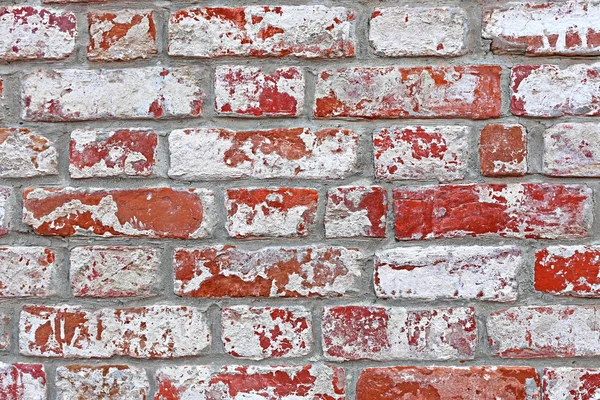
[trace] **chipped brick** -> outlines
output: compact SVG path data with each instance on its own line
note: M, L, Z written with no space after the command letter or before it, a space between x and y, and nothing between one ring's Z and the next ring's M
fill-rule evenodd
M351 237L370 237L381 238L385 237L387 207L387 193L384 188L377 186L345 186L328 190L325 219L326 238Z
M54 175L58 174L58 155L55 146L48 138L34 133L28 129L20 128L0 128L0 177L11 178L24 178L48 175Z
M58 266L55 260L55 253L49 249L42 247L29 247L15 246L13 247L4 247L0 248L0 297L43 297L51 295L55 293L55 286L54 277L57 271Z
M121 365L85 366L79 365L71 365L64 367L57 367L56 375L57 400L88 399L119 400L146 400L149 390L149 383L144 369L133 366Z

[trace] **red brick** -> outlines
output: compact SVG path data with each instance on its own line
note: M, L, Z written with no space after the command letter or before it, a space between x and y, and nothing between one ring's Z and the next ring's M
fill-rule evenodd
M154 175L156 171L158 136L155 132L144 130L125 129L110 131L88 130L76 130L71 133L70 148L70 160L69 171L72 178L113 177L141 176L145 177Z
M318 190L303 188L244 188L227 190L225 204L227 212L226 229L231 237L240 238L265 237L303 237L308 235L313 223L318 204Z
M58 174L58 156L57 151L52 141L45 137L34 133L28 129L22 128L0 128L0 177L11 178L25 178L48 175L54 175Z
M543 166L543 174L551 176L600 177L600 124L594 123L560 123L548 128L544 133Z
M353 117L372 118L460 118L483 119L499 117L501 112L501 90L500 85L501 67L481 65L476 66L376 67L359 67L325 70L318 75L316 87L314 115L319 118Z
M92 235L101 235L105 237L118 236L189 239L206 237L212 229L213 193L205 189L182 189L160 188L134 189L109 189L75 188L51 189L37 188L24 190L23 199L23 221L32 227L37 234L53 236Z
M559 368L545 368L543 375L543 392L545 400L593 400L600 395L600 370L596 369L576 368L561 367Z
M146 400L149 390L149 383L144 369L125 365L110 365L94 366L70 365L65 367L57 367L56 375L57 400L86 399L121 400Z
M139 68L94 70L88 69L39 70L24 74L21 78L21 94L23 106L21 114L22 119L33 121L80 121L104 119L139 119L188 118L200 116L202 109L203 90L201 70L193 67L176 67L167 69L162 67L143 67Z
M200 57L209 58L228 56L276 57L291 56L310 58L324 58L347 57L354 55L355 44L353 20L355 16L352 11L342 7L308 6L284 6L274 7L255 6L230 8L220 7L213 7L179 10L172 14L169 23L169 55L174 56Z
M345 186L328 190L325 220L326 238L351 237L368 237L385 238L387 206L387 192L382 186Z
M148 297L155 293L155 285L158 280L158 272L160 265L159 255L156 249L149 247L100 246L80 247L72 249L70 257L70 276L73 295L77 297L96 297L100 298L123 297Z
M482 129L479 139L479 157L482 176L497 177L522 176L527 173L527 134L525 129L522 125L516 124L488 124Z
M210 334L204 314L198 308L171 306L149 306L136 308L104 309L93 311L76 306L65 306L53 307L37 305L25 305L21 313L19 328L19 346L21 354L30 356L74 358L109 358L115 356L122 356L154 359L183 357L197 355L210 344Z
M483 38L492 39L492 51L497 54L524 54L530 56L571 55L596 55L600 53L600 10L593 1L550 1L542 4L524 1L510 4L504 7L492 9L483 14Z
M600 297L600 246L591 245L579 246L551 246L536 252L534 285L536 290L557 295L562 295L580 297Z
M556 65L516 65L511 70L511 110L514 115L532 117L559 117L567 115L584 116L595 116L600 115L600 97L593 94L600 92L600 65L575 64L562 68Z
M468 360L474 358L477 341L477 332L474 308L464 308L432 309L421 311L412 311L398 307L351 306L324 307L322 320L323 350L325 358L338 361L367 359L372 360Z
M592 190L583 185L572 185L532 183L520 184L477 184L428 186L395 189L393 192L396 235L397 240L409 240L471 236L476 237L498 237L564 239L585 237L590 233L592 218Z
M183 366L165 367L158 370L155 377L159 386L154 400L214 399L223 400L249 399L258 400L285 400L289 399L300 400L346 400L345 394L344 369L336 367L331 367L320 364L301 366L226 366L219 369L209 366Z
M361 372L357 385L357 400L394 400L398 399L449 400L540 400L540 380L536 370L531 367L480 366L472 367L430 367L400 366L393 367L367 368Z
M56 283L54 278L58 271L58 263L55 262L55 253L49 249L42 247L25 247L15 246L13 247L4 247L0 248L0 298L19 297L43 297L55 294L55 287Z
M546 358L569 357L588 357L600 355L600 330L595 322L598 318L598 307L592 306L576 306L555 305L547 306L514 307L492 313L487 320L487 327L488 337L492 353L504 358Z
M63 11L40 7L22 6L12 6L10 7L0 7L0 34L3 39L0 45L0 60L5 61L32 60L53 60L64 59L70 56L75 48L77 36L76 19L75 14L69 11Z
M466 126L396 126L389 128L385 128L375 133L373 137L375 173L376 178L388 181L403 180L431 180L448 181L464 179L468 165L469 136L470 128Z
M215 74L215 109L219 115L225 115L255 117L284 116L292 117L301 115L304 101L305 82L302 70L297 67L288 67L277 69L271 73L264 73L260 67L226 65L216 67Z
M92 61L129 61L139 59L149 58L157 53L156 40L156 29L153 12L149 10L121 10L117 12L89 12L88 19L90 41L87 51L88 59Z
M195 180L248 178L265 179L275 178L304 179L340 179L346 177L356 169L359 136L356 132L348 129L322 129L314 132L309 128L280 128L268 130L248 131L237 131L215 128L173 130L169 136L170 167L169 176L174 179Z
M313 341L312 324L310 311L302 307L290 307L284 308L262 307L235 306L222 309L222 341L226 352L234 357L251 359L256 360L270 358L283 358L304 356L310 353Z
M41 364L30 364L16 363L12 364L0 363L0 390L3 400L41 400L46 399L47 394L46 383L47 381L44 366Z
M8 187L0 187L0 236L6 235L9 231L11 227L12 223L13 213L13 189Z
M174 256L175 293L180 296L216 298L225 297L328 297L342 296L350 291L361 274L362 264L362 254L358 250L338 247L313 246L290 248L271 247L255 251L240 250L234 246L218 246L193 249L176 249Z

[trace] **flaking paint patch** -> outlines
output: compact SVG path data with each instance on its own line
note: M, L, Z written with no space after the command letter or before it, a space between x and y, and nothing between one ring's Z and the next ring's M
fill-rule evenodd
M235 357L256 360L271 358L280 358L299 357L309 354L312 348L313 338L311 314L309 310L303 307L288 307L284 308L239 306L235 306L222 309L222 340L226 352Z
M12 225L11 221L13 217L13 189L9 187L0 187L0 237L8 233Z
M379 251L375 257L375 268L374 281L376 296L384 298L426 300L451 299L462 299L507 302L517 301L518 291L516 276L524 264L521 250L516 247L505 246L501 247L475 246L433 246L431 247L405 247Z
M193 180L252 178L261 179L281 178L298 179L342 179L355 170L358 156L358 134L354 131L346 129L324 129L314 132L308 128L285 128L266 130L237 132L225 129L211 128L173 130L169 136L170 169L169 176L174 179Z
M20 128L0 128L0 177L13 178L25 178L48 175L54 175L58 174L58 154L53 142L43 136L34 133L28 129Z
M70 365L65 367L61 366L56 369L56 380L57 400L91 399L114 400L146 400L149 390L149 383L144 369L132 366L120 365L87 366L77 365Z
M355 47L354 26L354 11L341 7L327 7L320 5L312 6L289 6L271 7L255 6L231 8L213 7L178 10L171 15L169 26L169 55L174 56L199 57L207 58L227 56L277 57L290 56L309 58L332 58L353 56Z
M361 274L364 255L357 249L340 247L310 246L288 248L268 247L255 251L249 251L231 246L219 246L194 249L176 248L173 256L175 293L180 296L207 297L331 297L340 296L352 291Z
M19 363L9 364L0 362L0 391L7 400L45 400L47 395L46 383L47 383L44 366L41 364L29 364Z
M600 398L600 370L596 369L559 367L560 368L545 368L543 374L543 391L545 400L592 400Z
M387 191L381 186L345 186L330 189L327 194L326 212L324 221L326 238L346 237L370 237L385 238L387 207Z
M545 130L544 137L543 170L545 175L554 176L562 176L593 177L600 176L600 124L592 123L559 123Z
M477 342L477 332L474 307L459 307L444 309L432 309L421 311L412 311L398 307L351 306L324 307L322 316L323 349L325 358L336 361L359 360L364 359L381 361L390 360L465 360L474 359Z
M42 247L35 247L15 246L13 247L4 247L0 248L0 298L19 297L43 297L55 294L55 284L54 277L57 271L58 266L55 260L55 253L49 249Z

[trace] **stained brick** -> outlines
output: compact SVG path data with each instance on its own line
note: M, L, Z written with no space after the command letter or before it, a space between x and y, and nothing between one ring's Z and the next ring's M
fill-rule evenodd
M600 371L597 369L558 367L560 368L545 368L543 374L543 392L545 400L592 400L600 394L600 387L598 383L600 376Z
M13 178L24 178L48 175L54 175L58 174L58 155L55 147L51 140L43 136L34 133L28 129L22 128L0 128L0 177Z
M544 174L551 176L561 176L594 177L600 176L600 140L598 137L600 134L600 124L590 123L561 123L553 126L545 130L544 137L543 170Z
M0 363L0 393L2 393L6 400L45 400L47 394L46 383L47 383L45 370L43 364L32 364L16 363L12 364Z
M56 375L57 400L85 399L122 400L146 400L149 390L149 383L145 371L141 368L124 365L85 366L80 365L71 365L64 367L57 367Z
M527 172L527 134L524 126L516 124L488 124L482 129L479 139L479 157L482 175L493 177L524 176Z
M377 186L345 186L328 190L325 220L326 238L351 237L370 237L381 238L385 237L387 206L387 193L384 188Z
M52 250L42 247L35 247L16 246L12 247L4 247L0 248L0 298L17 297L42 297L54 294L57 283L54 278L57 273L58 265L55 261L55 255Z

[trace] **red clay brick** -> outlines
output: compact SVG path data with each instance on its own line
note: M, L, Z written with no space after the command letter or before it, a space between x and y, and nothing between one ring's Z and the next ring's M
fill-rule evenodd
M56 375L57 400L88 399L119 400L123 399L132 400L146 400L149 389L149 383L144 369L125 365L106 365L98 366L70 365L65 367L57 367Z
M551 246L537 251L535 255L535 271L534 286L536 290L557 295L562 295L580 297L600 297L600 247L593 245L579 246Z
M527 173L527 134L525 129L522 125L506 124L488 124L481 130L479 141L479 157L482 175L493 177L522 176Z
M47 394L46 383L47 383L45 370L43 364L30 364L16 363L12 364L0 363L0 392L5 400L14 400L45 399Z
M0 177L9 178L27 178L32 177L58 174L58 156L56 148L53 142L47 138L24 128L0 128Z
M325 219L326 238L351 237L370 237L385 238L387 207L387 191L379 186L347 186L334 188L328 191Z
M600 395L600 370L596 369L576 368L561 367L559 368L545 368L543 374L543 392L545 400L593 400Z
M59 263L55 262L56 256L52 250L42 247L13 246L0 248L0 298L21 297L43 297L55 294L56 284L55 276L58 273Z

